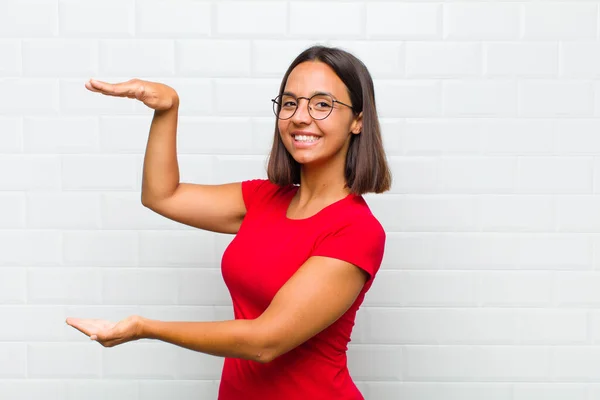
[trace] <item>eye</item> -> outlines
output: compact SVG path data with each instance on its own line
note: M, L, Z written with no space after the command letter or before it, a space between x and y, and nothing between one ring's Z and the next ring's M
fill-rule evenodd
M296 103L293 101L287 100L289 101L286 101L282 103L282 107L296 107Z
M328 108L332 106L327 102L323 101L319 101L321 102L316 103L316 107L321 108Z

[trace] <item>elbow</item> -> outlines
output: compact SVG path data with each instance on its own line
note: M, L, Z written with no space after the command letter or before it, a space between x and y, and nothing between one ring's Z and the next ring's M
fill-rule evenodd
M262 364L266 364L271 362L281 355L283 354L280 340L276 337L270 329L261 329L254 325L255 329L252 329L255 339L251 341L256 345L250 347L253 347L252 353L249 358L254 361Z

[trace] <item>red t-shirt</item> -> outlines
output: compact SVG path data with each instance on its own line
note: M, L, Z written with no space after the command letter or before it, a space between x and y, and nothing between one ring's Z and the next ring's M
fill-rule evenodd
M293 185L281 187L267 180L257 179L242 182L242 190L247 212L239 231L223 254L222 275L231 295L236 319L255 319L264 312L277 292L310 256L324 256L347 261L366 271L370 278L349 310L331 325L304 343L267 364L236 358L225 358L219 391L219 400L363 400L348 371L346 353L357 311L381 264L385 243L385 232L370 210L362 196L350 195L328 206L312 217L298 220L286 218L287 209L298 187Z

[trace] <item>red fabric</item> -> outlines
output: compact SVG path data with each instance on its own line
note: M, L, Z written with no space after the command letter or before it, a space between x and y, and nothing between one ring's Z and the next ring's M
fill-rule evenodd
M218 400L364 400L348 372L346 352L357 312L381 264L385 243L385 232L361 196L351 195L329 206L310 218L299 220L287 219L286 214L290 201L297 190L296 186L280 187L265 180L252 180L241 183L247 213L239 231L223 254L222 275L231 295L236 319L254 319L262 314L278 291L310 256L325 256L347 261L368 272L369 278L355 302L345 314L327 328L296 348L266 364L241 359L225 358Z

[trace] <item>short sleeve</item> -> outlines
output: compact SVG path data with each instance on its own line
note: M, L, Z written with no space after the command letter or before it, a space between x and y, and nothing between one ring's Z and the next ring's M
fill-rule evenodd
M247 211L251 209L252 205L259 201L261 188L262 188L270 182L265 179L254 179L252 180L247 180L242 182L242 192L243 198L245 205Z
M373 217L356 220L323 239L317 246L311 255L316 256L322 256L339 259L353 264L365 271L369 274L369 280L372 280L379 269L382 261L384 252L386 237L385 231L377 220Z

